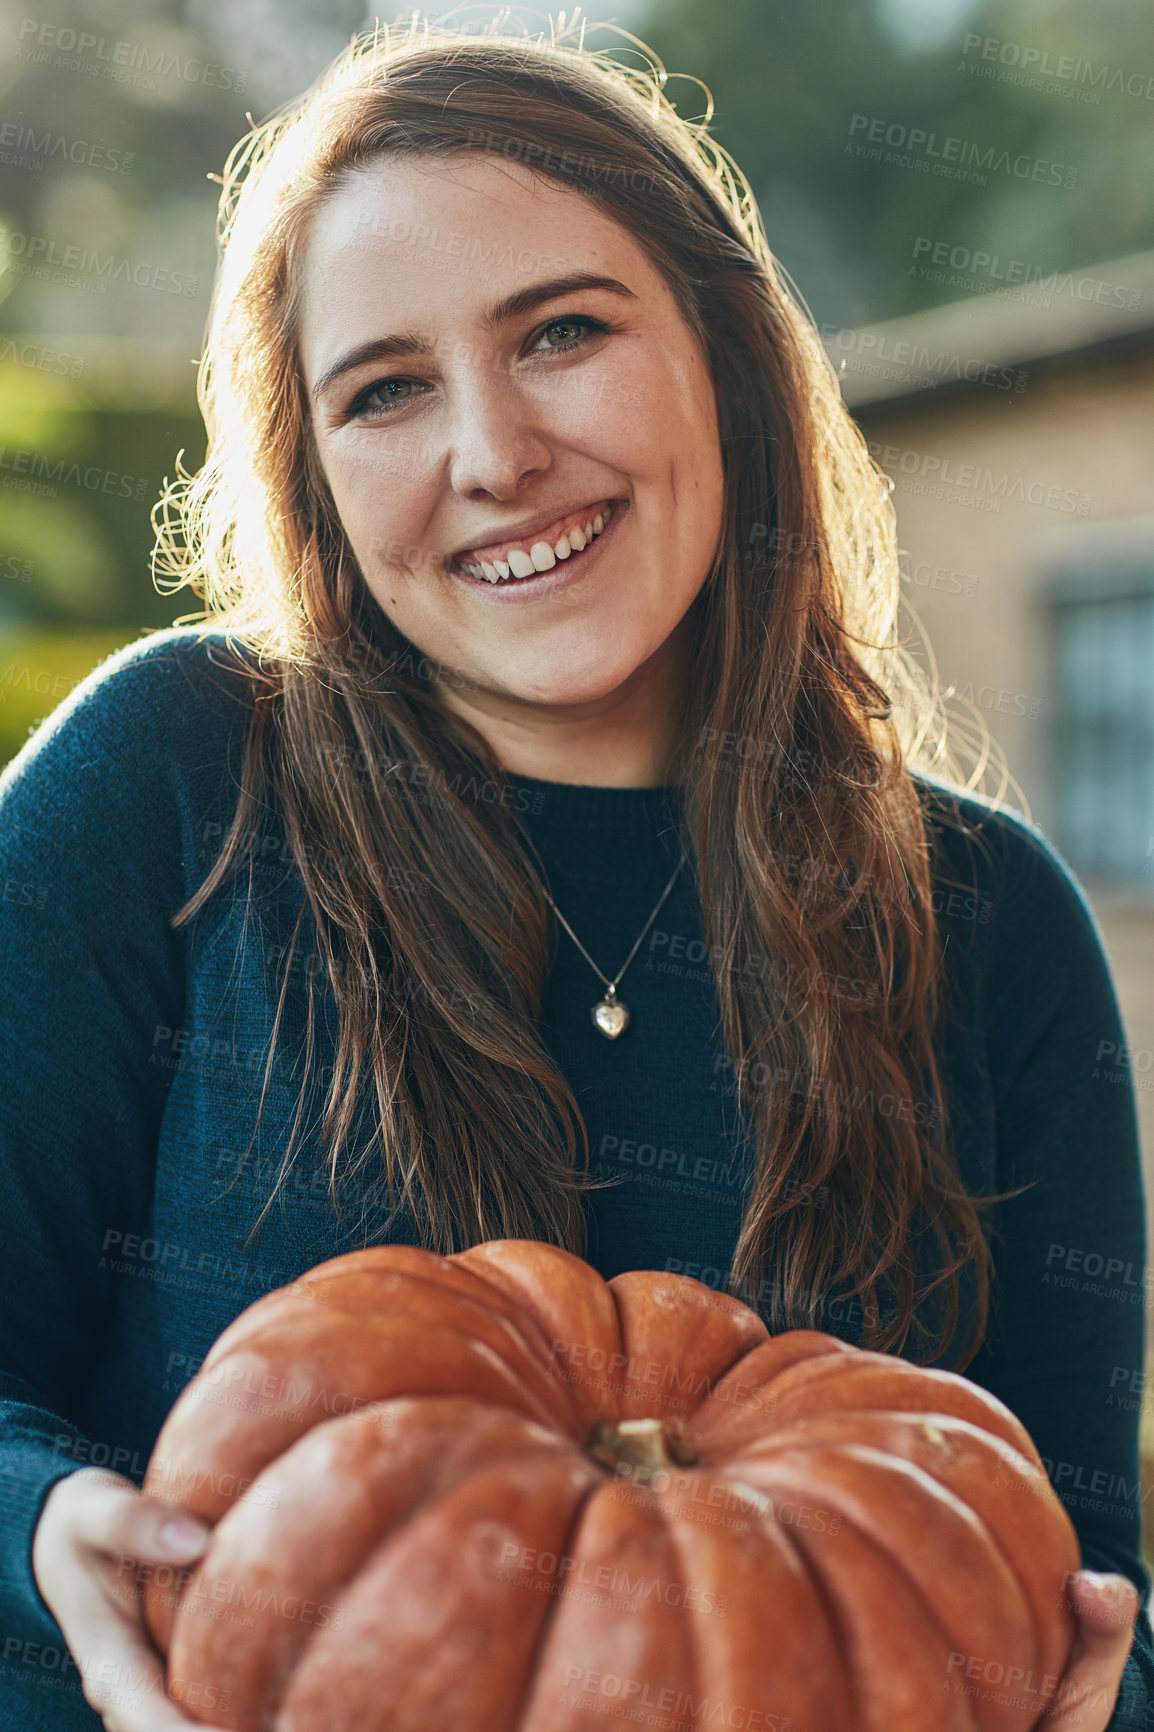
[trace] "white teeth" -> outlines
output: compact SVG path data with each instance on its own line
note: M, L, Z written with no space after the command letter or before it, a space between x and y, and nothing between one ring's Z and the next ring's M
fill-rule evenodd
M551 569L560 560L570 557L572 552L583 550L602 530L615 509L610 505L607 510L596 515L583 529L575 528L553 545L542 540L533 543L528 553L519 549L511 550L507 561L500 560L473 562L461 561L462 568L471 575L495 583L510 577L521 578Z

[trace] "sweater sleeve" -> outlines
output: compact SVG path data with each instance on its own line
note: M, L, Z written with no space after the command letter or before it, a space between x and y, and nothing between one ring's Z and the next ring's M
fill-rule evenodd
M996 823L982 822L975 846L993 860L992 907L984 985L984 1028L996 1126L997 1190L1033 1181L1020 1196L1002 1205L994 1247L998 1277L986 1343L964 1373L996 1394L1026 1425L1080 1538L1083 1568L1123 1573L1138 1587L1142 1604L1109 1732L1133 1732L1154 1727L1154 1643L1148 1618L1151 1581L1143 1560L1139 1426L1145 1350L1146 1216L1133 1083L1126 1060L1127 1043L1100 932L1077 881L1039 831L1014 815L999 814Z
M109 1315L113 1278L102 1258L108 1232L138 1230L145 1219L168 1072L148 1062L157 1029L176 1029L181 1018L183 937L167 925L183 898L178 807L170 751L172 701L181 684L164 678L171 649L151 637L118 652L87 677L45 721L0 776L0 1106L0 1560L0 1611L8 1661L25 1644L62 1644L62 1637L32 1574L31 1545L45 1499L54 1482L92 1460L123 1470L105 1440L87 1438L80 1424L86 1373Z

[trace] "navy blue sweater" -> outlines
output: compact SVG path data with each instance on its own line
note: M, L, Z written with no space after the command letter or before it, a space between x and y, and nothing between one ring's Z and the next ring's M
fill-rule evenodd
M51 1484L86 1463L112 1466L139 1484L163 1418L219 1333L246 1305L322 1260L382 1238L372 1200L354 1186L333 1213L326 1173L303 1158L257 1237L247 1238L274 1180L296 1107L300 1074L278 1056L253 1153L244 1163L270 1039L280 975L231 887L178 934L167 919L202 883L233 812L247 712L244 683L213 662L223 638L174 627L121 650L93 671L41 726L0 778L0 1024L4 1046L0 1149L0 1732L79 1732L100 1726L30 1570L32 1533ZM1141 1590L1143 1609L1111 1727L1123 1732L1154 1726L1154 1666L1141 1542L1138 1424L1144 1352L1145 1216L1132 1083L1120 1058L1126 1043L1099 932L1077 884L1038 831L1021 819L928 780L937 906L944 932L949 1011L938 1038L963 1178L982 1192L1039 1181L990 1217L997 1279L991 1332L964 1374L1000 1397L1028 1427L1080 1537L1084 1566L1124 1572ZM736 1137L732 1089L692 875L684 870L620 985L634 1021L619 1042L606 1041L589 1019L602 985L569 937L557 929L542 1030L586 1117L594 1168L621 1181L589 1199L588 1259L607 1277L629 1268L671 1269L724 1286L742 1212L750 1151ZM667 790L578 787L513 776L514 798L560 909L606 974L621 966L678 858ZM253 870L265 897L295 914L304 892L275 823ZM856 1342L861 1316L845 1294L826 1294L820 1327ZM863 1112L909 1110L885 1095L858 1103ZM290 1026L306 994L296 981Z

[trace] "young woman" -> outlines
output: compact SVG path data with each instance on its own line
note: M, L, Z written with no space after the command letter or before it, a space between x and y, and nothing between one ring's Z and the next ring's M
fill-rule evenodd
M160 525L167 566L207 601L203 625L161 631L105 661L34 735L0 781L4 881L0 972L12 1058L0 1113L4 1190L0 1727L175 1732L194 1710L193 1680L167 1701L134 1596L135 1564L188 1563L203 1543L137 1490L164 1415L223 1327L258 1296L341 1251L396 1238L448 1252L491 1237L534 1236L570 1246L600 1268L680 1270L756 1304L772 1330L813 1327L971 1376L1025 1422L1078 1529L1086 1568L1069 1585L1079 1633L1065 1679L1029 1682L1046 1721L1091 1732L1148 1725L1154 1677L1140 1541L1136 1402L1114 1398L1143 1369L1144 1205L1132 1093L1101 1065L1125 1041L1099 935L1077 884L1033 826L939 777L934 706L893 637L898 585L893 511L807 318L783 285L746 181L707 135L679 119L652 77L575 48L415 29L361 39L306 97L239 145L224 179L222 253L202 379L209 462L171 491ZM940 1724L972 1724L964 1693Z

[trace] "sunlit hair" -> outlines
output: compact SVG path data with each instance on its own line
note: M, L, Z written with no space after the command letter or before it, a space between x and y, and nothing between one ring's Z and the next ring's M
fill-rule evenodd
M359 37L306 94L241 140L226 163L220 209L221 258L199 383L210 453L198 476L180 473L159 507L156 571L206 601L194 619L226 633L254 697L240 797L220 858L173 924L187 922L246 859L270 806L278 810L306 892L285 964L274 1041L292 991L308 977L306 1079L276 1188L292 1165L316 1044L316 992L332 990L340 1025L319 1146L332 1182L365 1169L379 1199L442 1253L490 1238L526 1235L584 1250L583 1194L592 1187L586 1126L537 1026L554 933L527 842L511 810L469 795L506 775L482 736L438 702L437 676L368 593L317 461L297 345L301 253L315 212L371 160L482 149L497 161L518 161L606 212L648 251L709 363L716 391L725 481L724 527L716 559L692 608L695 661L671 761L745 1130L756 1147L756 1170L737 1244L730 1290L757 1303L772 1330L823 1326L822 1296L837 1282L862 1305L862 1343L929 1362L972 1315L959 1369L985 1336L991 1264L977 1208L958 1177L934 1046L939 950L919 769L945 764L935 685L898 641L899 567L891 493L848 412L810 316L773 259L747 179L716 142L675 113L659 61L629 69L583 42L447 30L416 22ZM924 1228L934 1248L933 1278L920 1284L912 1243ZM418 772L435 801L404 797ZM959 1284L968 1271L977 1297L962 1307Z

